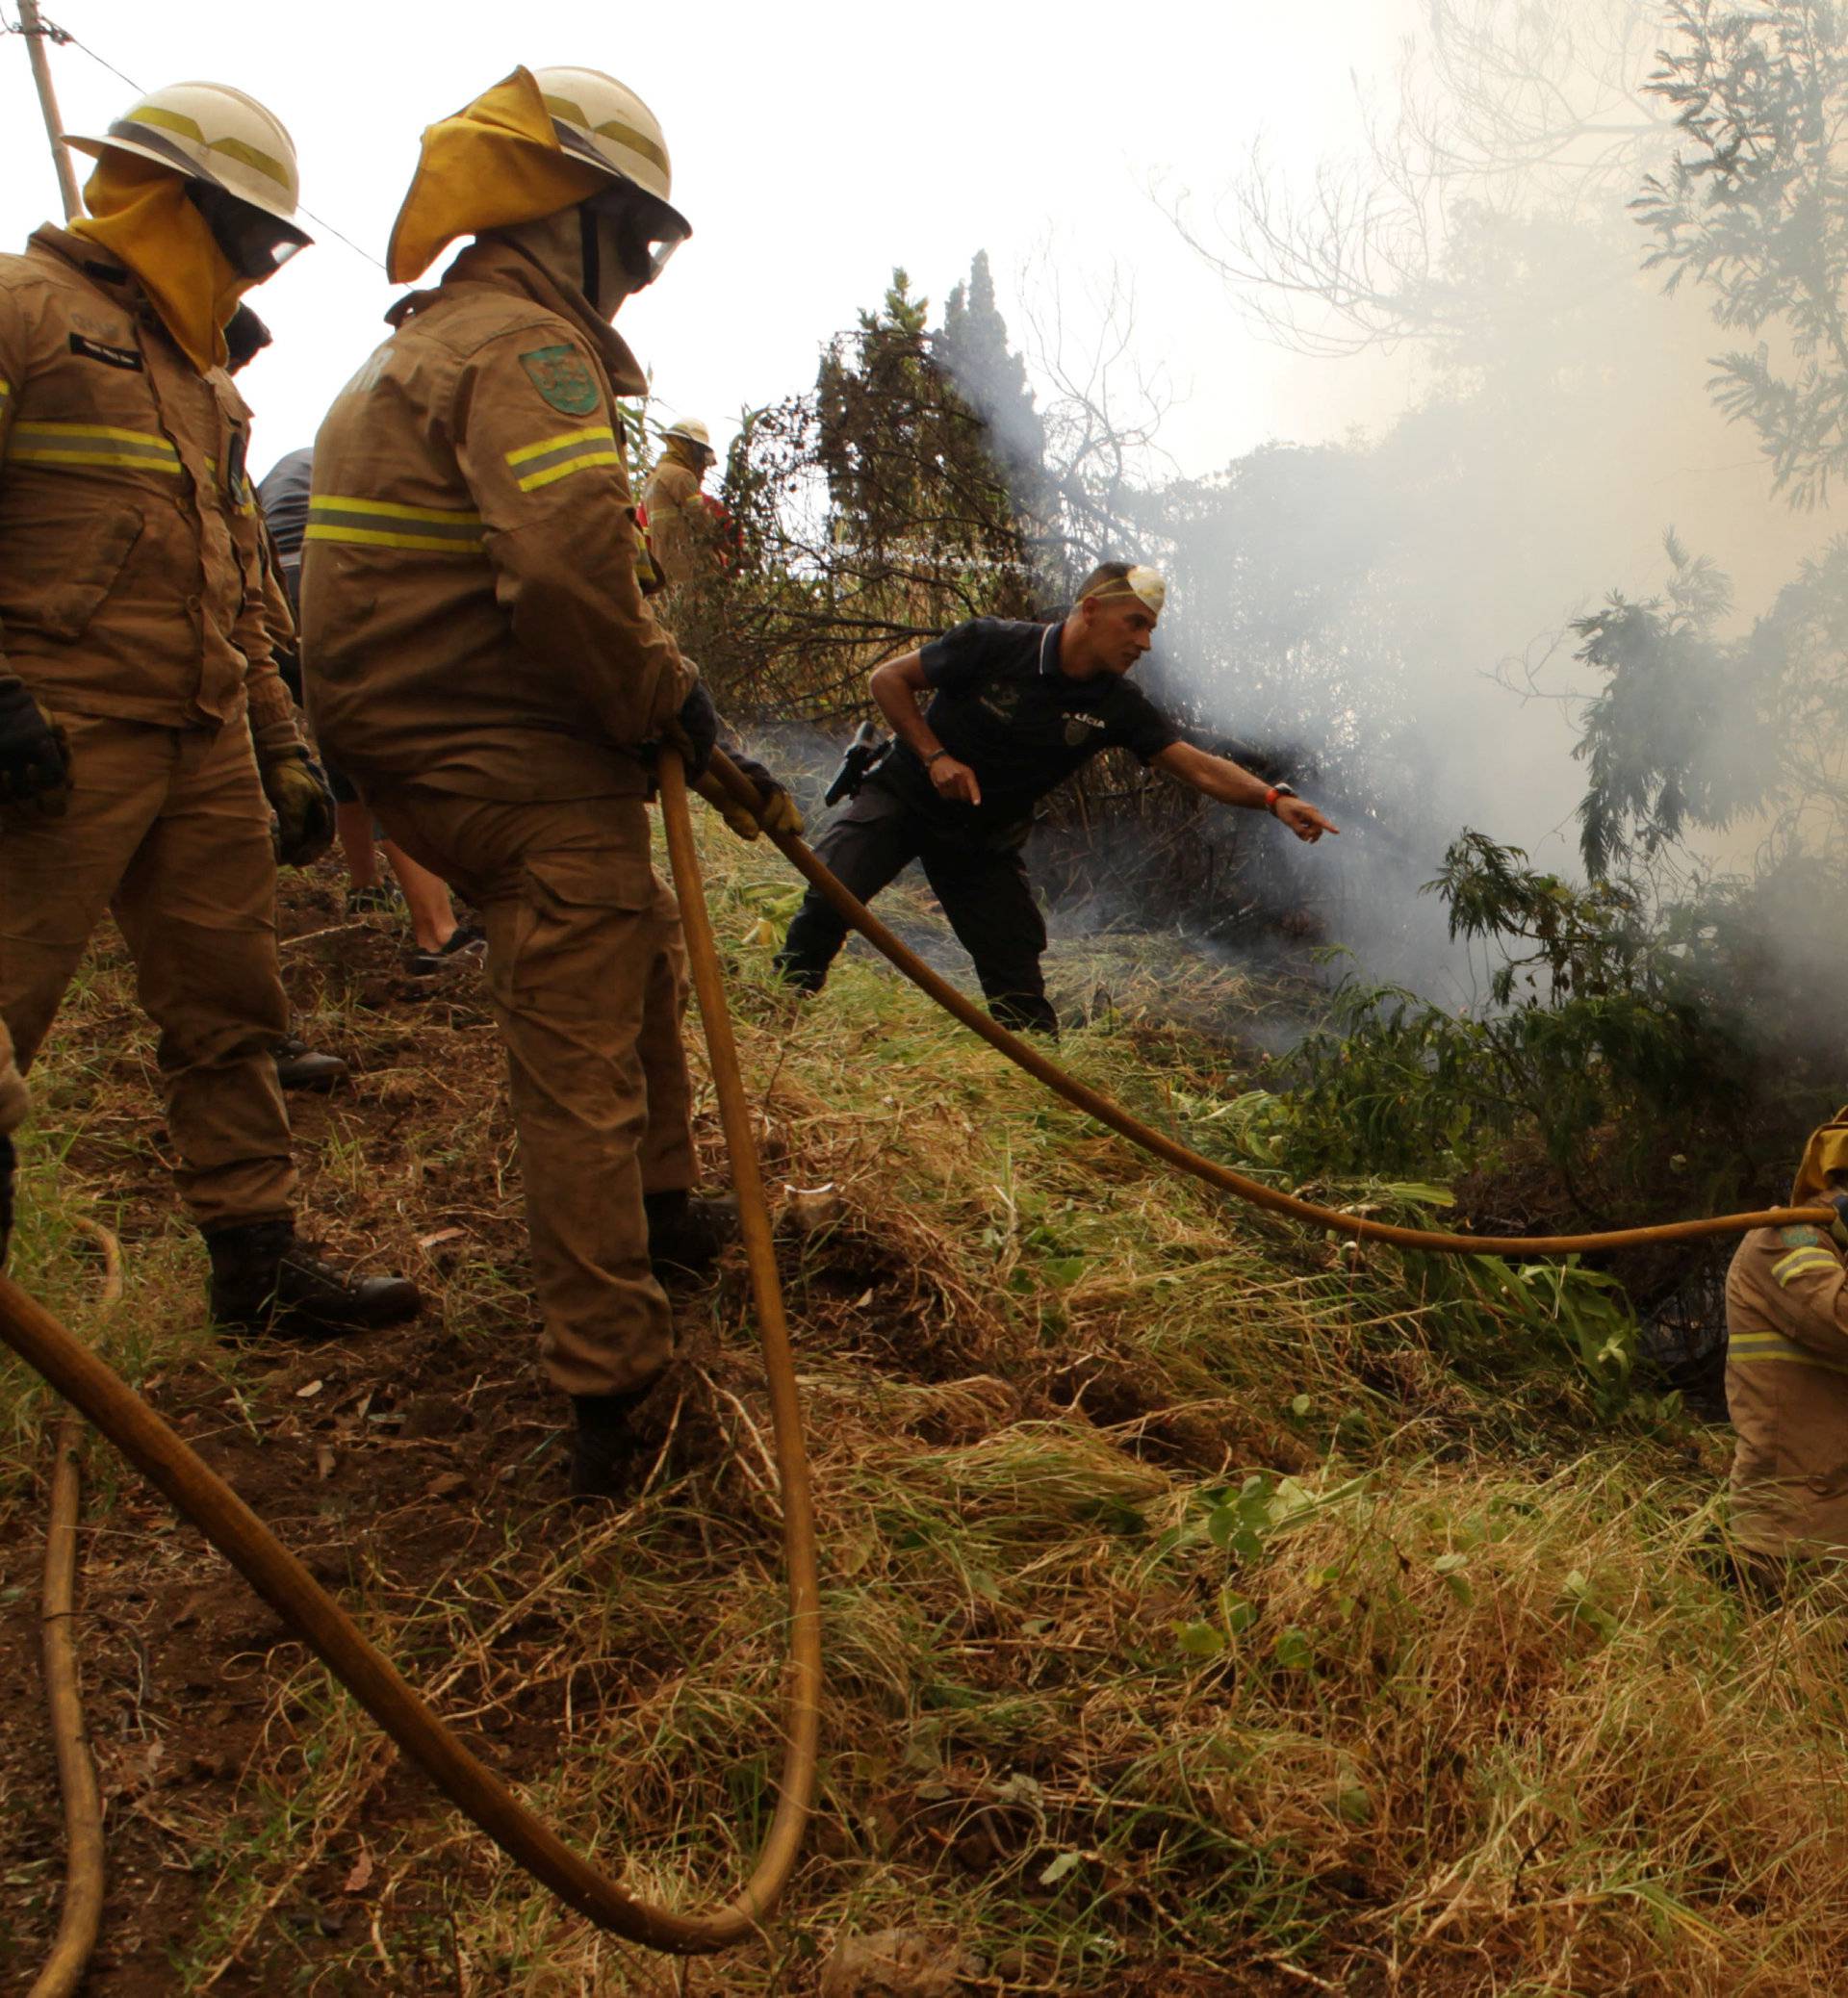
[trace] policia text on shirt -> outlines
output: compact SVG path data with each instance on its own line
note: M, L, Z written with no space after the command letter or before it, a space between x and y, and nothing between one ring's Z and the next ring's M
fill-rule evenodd
M918 859L960 941L968 949L991 1013L1006 1026L1057 1033L1040 965L1047 935L1020 857L1036 803L1102 751L1118 747L1222 803L1271 811L1300 838L1312 842L1338 828L1291 792L1188 743L1126 677L1150 645L1166 592L1153 569L1114 561L1094 570L1064 622L1047 626L978 618L876 669L869 684L899 742L816 844L819 857L859 899L869 900L913 858ZM846 934L840 916L811 889L792 924L777 964L792 985L818 992ZM921 713L916 697L927 688L935 697Z

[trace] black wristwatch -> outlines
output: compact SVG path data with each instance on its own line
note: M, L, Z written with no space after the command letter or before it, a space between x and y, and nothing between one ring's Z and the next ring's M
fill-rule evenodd
M1279 782L1269 786L1264 801L1265 808L1274 816L1277 800L1284 797L1295 798L1298 795L1294 786L1286 782Z

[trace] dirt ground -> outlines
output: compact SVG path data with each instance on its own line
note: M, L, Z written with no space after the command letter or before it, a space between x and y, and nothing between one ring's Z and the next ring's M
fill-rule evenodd
M748 939L791 893L767 861L708 859L791 1310L821 1537L829 1678L818 1810L785 1906L748 1948L686 1966L610 1942L532 1885L435 1797L199 1536L97 1442L86 1447L79 1619L85 1704L105 1793L109 1903L86 1992L673 1998L951 1998L951 1994L1198 1998L1290 1992L1722 1991L1701 1954L1720 1914L1742 1925L1724 1972L1800 1943L1804 1963L1764 1991L1834 1989L1837 1835L1797 1786L1777 1824L1732 1799L1741 1711L1762 1731L1768 1680L1735 1670L1727 1616L1656 1497L1677 1476L1710 1491L1721 1460L1675 1466L1645 1413L1578 1478L1591 1419L1573 1376L1519 1333L1476 1344L1391 1276L1212 1208L964 1049L941 1022L849 964L834 1005L792 1011ZM37 1076L16 1275L110 1357L352 1614L463 1739L574 1844L622 1867L633 1891L685 1908L729 1890L750 1866L773 1796L785 1618L777 1497L741 1256L676 1297L679 1370L652 1405L666 1470L634 1505L587 1519L565 1502L564 1407L539 1374L512 1131L478 971L433 988L408 979L396 935L343 922L328 862L284 888L284 965L302 1036L353 1064L332 1094L294 1096L304 1229L341 1261L425 1282L433 1308L402 1331L318 1346L219 1344L204 1321L204 1257L172 1199L150 1041L118 944L105 933ZM39 1672L39 1568L55 1408L15 1368L0 1384L0 1994L28 1991L57 1930L64 1845ZM1168 1115L1245 1088L1215 1049L1177 1039L1152 1015L1088 1036L1074 1057ZM1737 1846L1725 1878L1779 1884L1719 1907L1690 1859L1677 1888L1708 1916L1666 1940L1654 1906L1600 1887L1671 1817L1704 1870L1715 1836ZM1649 1611L1627 1701L1583 1700L1586 1578ZM1575 1800L1562 1851L1540 1860L1507 1787L1511 1711ZM1326 1486L1303 1522L1229 1555L1209 1525L1247 1477ZM1839 1651L1819 1621L1779 1707L1788 1770L1810 1770L1816 1662ZM128 1288L104 1314L89 1217L119 1232ZM697 1095L705 1182L726 1176L709 1094ZM1433 1897L1467 1869L1500 1868L1468 1907ZM894 1934L911 1981L886 1976L874 1946Z
M146 1397L327 1586L339 1594L370 1575L412 1595L440 1589L487 1546L532 1527L564 1494L558 1402L542 1384L520 1297L506 1298L499 1339L463 1344L433 1312L412 1326L359 1342L207 1353L150 1374ZM254 1817L251 1778L280 1719L275 1692L302 1656L275 1617L157 1494L92 1447L81 1558L80 1649L86 1707L107 1802L109 1898L87 1991L138 1998L177 1988L169 1947L198 1925L210 1874L197 1860ZM523 1253L516 1196L503 1183L511 1139L500 1102L500 1059L475 971L430 990L404 976L395 935L342 923L333 887L294 877L286 898L285 935L312 939L284 953L285 969L308 1037L353 1060L358 1076L328 1096L296 1092L290 1100L305 1174L303 1222L343 1258L429 1276L454 1268L459 1256L516 1270ZM44 1730L37 1608L41 1540L28 1522L0 1547L0 1703L13 1720L0 1733L0 1989L25 1989L54 1934L64 1839L52 1748ZM170 1220L171 1191L145 1163L165 1142L141 1034L130 1013L95 1091L110 1114L90 1118L66 1161L102 1207L116 1207L126 1256ZM294 1883L274 1921L292 1934L298 1973L323 1938L345 1956L372 1917L362 1863L335 1853ZM362 1172L325 1227L315 1192L333 1154L354 1139L365 1147ZM538 1729L490 1744L516 1780L550 1766ZM387 1765L367 1817L382 1825L414 1780ZM271 1988L263 1962L230 1966L214 1987L231 1993ZM427 1133L447 1123L464 1140L433 1157ZM404 1884L393 1919L414 1914L415 1883ZM115 1496L98 1525L98 1477Z

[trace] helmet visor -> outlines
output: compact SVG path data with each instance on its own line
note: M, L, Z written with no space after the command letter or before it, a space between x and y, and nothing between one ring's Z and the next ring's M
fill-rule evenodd
M676 249L691 235L690 225L672 206L628 181L619 180L584 203L602 226L604 241L612 244L633 288L644 289L657 278Z
M270 277L312 240L292 224L208 183L191 179L186 186L186 193L204 218L224 256L241 277L259 283Z

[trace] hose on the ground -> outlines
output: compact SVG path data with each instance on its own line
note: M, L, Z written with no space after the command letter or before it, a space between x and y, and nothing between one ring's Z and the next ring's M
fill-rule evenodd
M66 1851L64 1892L54 1944L27 1998L68 1998L79 1989L100 1931L106 1885L101 1795L84 1719L79 1664L74 1635L82 1424L75 1413L66 1413L56 1435L41 1595L41 1656L49 1720L64 1806ZM79 1224L97 1241L104 1257L104 1282L99 1303L105 1313L118 1303L122 1288L120 1246L113 1231L88 1219Z
M1810 1224L1827 1229L1836 1218L1828 1208L1784 1207L1638 1227L1566 1235L1499 1236L1448 1233L1377 1221L1316 1204L1255 1180L1187 1147L1135 1116L1116 1101L1085 1084L988 1015L914 954L837 879L800 835L766 831L788 860L846 921L937 1004L1060 1097L1166 1163L1253 1206L1358 1240L1374 1241L1404 1249L1450 1255L1549 1256L1618 1249L1742 1234L1757 1227ZM739 803L755 812L759 803L757 788L721 750L711 757L710 774Z
M209 1539L446 1796L532 1877L602 1929L650 1948L681 1955L715 1952L751 1936L773 1908L792 1875L812 1800L818 1749L821 1657L812 1507L792 1357L775 1265L767 1207L699 873L680 757L664 751L659 766L664 823L734 1180L770 1393L790 1608L783 1760L774 1819L750 1877L732 1900L706 1914L682 1914L629 1897L608 1874L581 1858L471 1754L240 1498L120 1379L13 1282L0 1275L0 1338L92 1423ZM1790 1207L1591 1234L1527 1237L1471 1236L1402 1227L1319 1206L1238 1173L1155 1130L994 1021L918 959L844 886L798 835L770 833L787 858L843 917L930 998L1056 1094L1166 1163L1257 1207L1356 1239L1439 1254L1553 1255L1732 1235L1762 1225L1833 1222L1832 1210ZM712 777L750 809L758 804L756 788L720 751L712 758ZM49 1963L32 1998L48 1998L72 1986L45 1984Z
M679 1913L629 1896L610 1874L579 1857L440 1721L398 1671L244 1503L143 1400L18 1286L0 1276L0 1338L83 1414L223 1553L295 1636L312 1649L411 1761L517 1864L602 1930L657 1950L689 1956L727 1948L755 1934L788 1883L801 1845L812 1797L818 1747L821 1659L812 1507L793 1365L760 1176L697 864L680 759L666 751L659 758L663 814L734 1181L771 1399L790 1616L783 1720L785 1742L774 1817L750 1878L732 1900L706 1913Z
M41 1658L49 1721L63 1803L65 1838L64 1888L54 1943L28 1998L68 1998L79 1989L100 1931L106 1886L100 1790L85 1729L77 1656L72 1635L81 1489L79 1459L84 1427L76 1415L67 1413L57 1428L41 1594Z

